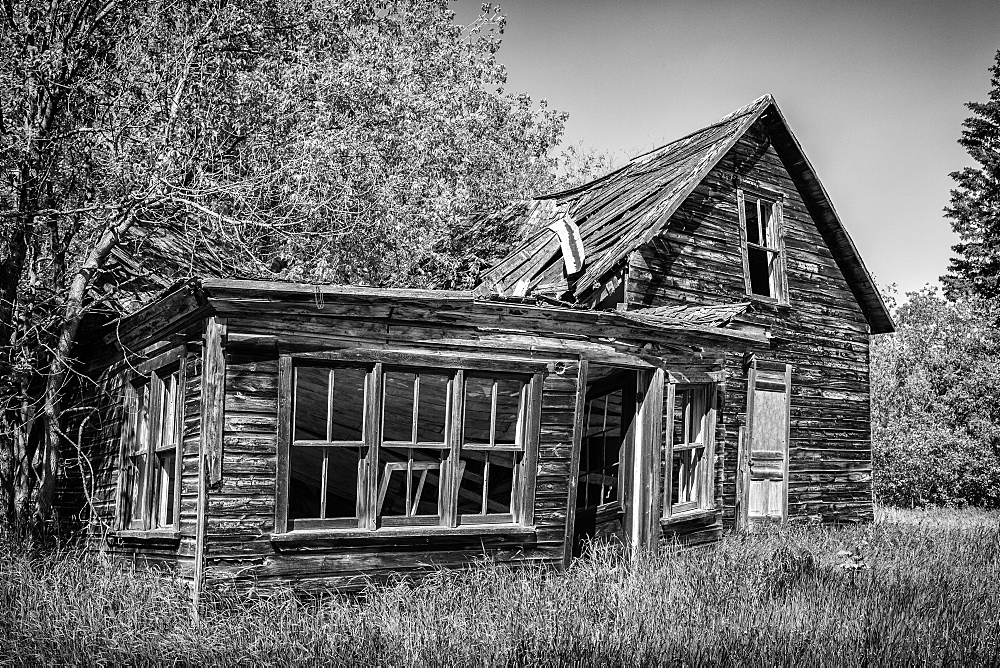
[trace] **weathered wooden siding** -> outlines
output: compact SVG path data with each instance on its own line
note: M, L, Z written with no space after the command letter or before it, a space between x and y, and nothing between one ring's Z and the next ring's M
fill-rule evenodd
M228 317L222 482L208 492L205 581L208 588L262 586L288 582L301 589L350 588L397 573L460 566L488 554L500 560L562 563L566 524L579 363L575 358L496 346L470 329L410 326L397 327L338 318L274 314L260 318ZM458 347L472 357L512 355L552 361L544 377L534 507L534 531L499 534L487 526L483 531L454 536L431 536L435 528L377 536L338 536L332 531L324 540L294 544L273 542L277 461L278 345L285 349L332 350L356 347L378 347L454 353ZM259 336L271 337L262 348Z
M757 302L756 321L768 325L783 342L759 356L762 360L792 364L789 515L831 521L858 521L872 518L869 380L868 370L869 332L864 315L761 123L757 123L691 194L659 237L631 255L627 297L629 302L652 306L679 302L712 303L746 300L735 183L746 179L784 194L783 208L789 303L786 307ZM719 421L724 428L725 479L722 487L726 522L733 521L738 430L746 418L746 373L742 355L730 355L726 361L728 377L726 399Z
M121 431L124 421L125 385L142 357L118 358L90 371L81 381L74 403L73 415L67 433L80 435L80 451L71 443L64 444L63 463L58 486L57 507L67 521L79 521L88 527L88 547L124 557L144 559L177 570L182 576L189 576L193 565L197 487L197 453L200 425L200 390L201 374L200 349L196 342L187 343L185 363L184 418L180 488L181 497L179 523L180 540L148 539L116 536L116 512L120 462ZM176 345L176 341L151 345L150 356Z

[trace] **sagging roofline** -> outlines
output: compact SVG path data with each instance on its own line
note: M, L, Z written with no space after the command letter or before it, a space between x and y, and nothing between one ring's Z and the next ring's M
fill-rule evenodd
M716 347L740 350L770 346L771 338L767 328L740 323L740 328L676 322L667 317L634 317L622 312L565 307L529 300L509 300L482 297L466 291L313 284L273 281L205 278L188 280L169 287L144 307L112 324L97 335L101 343L110 343L116 338L123 347L134 350L147 342L174 332L212 315L224 317L245 314L278 316L283 313L354 320L422 324L433 322L454 326L490 330L516 331L525 334L553 335L571 338L632 341Z

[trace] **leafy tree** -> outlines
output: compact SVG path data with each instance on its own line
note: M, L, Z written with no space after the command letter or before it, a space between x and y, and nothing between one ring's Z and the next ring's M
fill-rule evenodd
M954 299L966 294L989 298L1000 296L1000 50L990 71L992 75L989 101L984 103L971 102L966 105L975 114L966 119L960 143L979 166L965 168L950 175L958 185L951 193L951 204L944 210L961 241L952 248L957 256L951 259L948 272L942 279L947 297Z
M919 292L907 294L907 302L895 310L896 333L874 337L871 350L872 436L875 495L882 503L910 506L930 504L1000 506L1000 334L992 324L999 314L996 302L978 299L948 302L928 287Z
M49 516L64 434L63 395L72 375L73 340L87 311L115 306L109 259L116 248L138 232L171 239L175 271L195 271L190 259L199 257L222 275L381 285L468 285L476 264L455 258L453 240L468 216L550 189L556 178L552 150L561 138L565 115L504 91L505 70L496 59L505 18L490 4L470 27L455 26L445 0L397 0L369 3L359 0L179 2L156 0L0 0L0 410L0 508L7 527L37 525ZM142 267L141 243L134 256Z

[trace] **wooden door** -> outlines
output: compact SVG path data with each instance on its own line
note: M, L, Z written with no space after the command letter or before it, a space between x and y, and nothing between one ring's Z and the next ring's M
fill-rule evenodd
M787 518L788 468L788 451L790 427L790 399L791 365L759 364L755 361L749 372L748 389L747 425L740 431L738 491L738 520L742 526L769 521L782 521Z

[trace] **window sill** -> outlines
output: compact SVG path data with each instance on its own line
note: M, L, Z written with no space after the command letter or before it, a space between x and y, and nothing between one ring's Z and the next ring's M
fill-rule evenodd
M693 510L682 513L676 514L668 518L661 519L661 527L666 528L685 523L709 519L714 520L718 514L718 510L713 507L708 509L703 509Z
M775 310L781 312L786 312L790 311L790 304L779 300L780 299L754 294L745 295L747 300L755 306L762 307L769 310Z
M119 530L109 534L107 539L110 544L130 544L148 546L154 546L177 547L180 542L180 532L175 529L156 529L152 530Z
M271 543L280 551L317 548L361 546L381 546L394 545L417 546L425 545L430 547L467 545L479 547L521 546L535 542L536 528L510 524L479 524L454 527L427 526L385 527L374 530L360 529L325 529L295 530L270 536Z

